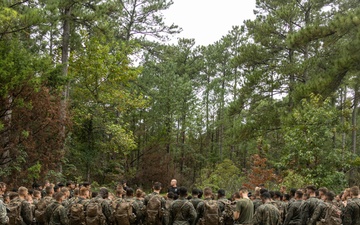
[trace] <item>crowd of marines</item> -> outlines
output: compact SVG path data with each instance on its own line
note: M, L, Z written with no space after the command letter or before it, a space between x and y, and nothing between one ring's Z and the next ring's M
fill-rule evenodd
M187 188L177 186L177 181L173 178L166 194L162 194L162 185L158 181L153 184L153 192L147 195L140 189L134 190L123 183L118 185L113 193L103 186L98 192L93 192L90 184L85 182L77 187L73 182L68 182L64 185L60 184L54 185L47 181L44 186L34 185L30 191L25 187L21 187L16 190L8 191L5 183L0 182L0 225L73 225L69 216L70 208L75 204L88 205L92 202L101 202L100 212L104 218L103 222L90 223L86 221L74 223L78 225L124 225L129 224L134 225L138 224L153 225L226 225L235 224L240 225L244 224L251 225L314 225L325 224L360 225L360 189L356 186L346 189L338 195L324 187L318 189L313 185L298 189L292 188L287 192L286 187L282 185L279 191L270 191L262 185L250 191L246 187L242 187L227 199L224 189L219 189L215 194L211 188L198 189L194 188L189 194ZM129 223L119 222L114 215L121 202L131 203L131 213L135 218L129 218ZM20 222L9 221L10 213L8 206L17 201L21 203L19 214ZM44 221L37 220L35 216L41 202L47 202L44 215ZM154 195L158 199L161 210L151 210L150 203L154 202ZM155 211L156 215L152 218L151 214ZM210 213L212 209L216 210Z

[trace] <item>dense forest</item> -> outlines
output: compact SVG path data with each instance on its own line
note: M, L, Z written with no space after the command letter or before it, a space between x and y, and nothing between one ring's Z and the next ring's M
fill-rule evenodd
M176 24L166 24L163 13L174 3L170 0L8 0L0 2L0 179L10 185L30 184L34 182L74 180L78 182L87 181L106 186L126 179L130 185L139 185L149 189L153 180L168 184L171 178L177 178L180 184L188 186L223 188L232 191L244 184L251 188L260 183L276 188L279 184L295 187L313 184L336 190L358 183L360 178L359 137L360 59L360 5L358 0L256 0L255 20L248 20L234 27L218 41L207 46L198 46L194 39L178 39L177 44L168 44L169 37L182 31Z

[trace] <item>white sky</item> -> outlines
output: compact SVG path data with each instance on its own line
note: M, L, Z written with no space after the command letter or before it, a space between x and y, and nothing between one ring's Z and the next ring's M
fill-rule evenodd
M174 3L168 10L164 11L164 15L166 23L171 24L173 23L184 29L183 32L176 36L172 42L177 43L176 39L179 37L183 38L194 38L197 45L205 45L213 44L214 42L219 40L229 32L234 25L242 25L244 20L250 19L254 19L253 9L255 9L255 0L178 0L173 0Z

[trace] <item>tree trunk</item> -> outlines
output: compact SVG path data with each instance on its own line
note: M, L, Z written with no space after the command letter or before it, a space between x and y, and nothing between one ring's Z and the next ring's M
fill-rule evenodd
M62 73L63 77L67 77L68 75L69 54L70 34L70 25L71 7L72 6L68 5L64 7L63 18L63 24L62 45L62 53L61 57L62 67ZM61 119L63 123L63 126L61 131L60 134L64 142L65 143L65 137L66 131L65 122L67 119L67 104L69 92L69 84L66 84L63 90L63 98L61 102ZM59 166L59 172L62 172L62 167L60 163ZM63 145L63 151L65 151L64 146L65 148L65 144L64 143Z
M356 148L357 146L357 113L358 109L359 93L359 86L357 83L354 89L354 106L352 114L352 152L355 154L357 154Z

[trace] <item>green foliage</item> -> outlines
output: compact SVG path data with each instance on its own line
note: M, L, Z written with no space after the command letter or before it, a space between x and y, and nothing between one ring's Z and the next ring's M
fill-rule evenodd
M245 180L241 171L256 171L260 178L268 171L283 178L286 186L302 187L311 183L338 191L346 184L346 175L355 179L359 160L356 150L358 141L358 114L360 43L359 21L360 15L358 1L308 1L256 0L255 18L235 27L218 41L208 46L197 47L193 39L180 39L176 45L164 45L151 40L165 40L167 35L181 31L176 25L167 25L161 12L172 5L173 1L121 1L49 0L44 1L1 1L0 7L0 157L10 155L10 158L0 158L0 176L11 178L16 173L16 180L27 182L31 179L93 181L100 185L125 178L137 183L149 183L154 180L165 182L174 177L189 185L196 183L200 187L225 188L228 194L238 189ZM68 132L66 142L55 134L60 126ZM250 157L255 154L265 160L262 166L256 165ZM254 177L250 183L255 186L260 180ZM272 179L264 179L272 185ZM69 24L69 33L64 27Z
M305 186L311 183L311 182L304 177L298 173L293 171L294 170L288 170L283 173L286 174L283 179L282 184L289 188L298 188L307 187Z
M321 183L315 183L314 179L311 176L303 175L290 169L284 172L287 175L283 178L282 185L284 185L289 188L287 189L294 188L303 188L310 184L317 184L319 188L320 187L326 187L330 190L334 191L335 193L339 193L347 187L347 183L346 176L347 175L342 172L336 171L330 172L332 173L321 174L322 179Z
M215 193L219 189L224 189L228 196L237 191L242 185L245 180L246 179L240 175L239 170L231 160L225 159L224 161L218 164L214 167L203 168L200 175L199 180L196 184L197 187L202 188L208 187L212 188Z
M27 154L21 147L20 145L19 147L18 156L16 157L14 161L9 162L6 167L3 167L0 171L0 176L2 177L6 177L11 176L11 175L13 172L18 173L22 171L23 170L21 166L22 165L26 162Z
M45 180L53 181L54 183L61 182L65 180L66 180L63 174L63 173L52 170L49 170L46 176L45 175Z
M123 152L124 156L130 154L131 150L134 150L136 146L132 135L126 133L127 131L119 125L115 124L112 124L107 126L106 131L107 135L111 136L112 137L109 143L103 147L107 147L111 152L117 152L115 153Z
M350 154L346 154L341 148L337 147L337 140L334 138L336 129L339 123L339 112L331 103L329 99L324 100L319 96L315 95L311 95L309 100L303 100L302 105L296 108L288 117L284 118L284 122L283 127L285 144L281 159L279 166L286 168L292 168L296 174L304 178L304 181L321 186L334 186L339 180L339 174L342 174L341 169L348 167L345 163ZM344 173L342 177L344 178Z
M136 147L132 132L127 129L127 124L123 122L123 118L122 114L128 110L142 107L146 102L142 97L136 93L130 92L128 87L130 82L134 80L139 72L136 68L129 67L129 60L127 54L131 49L127 46L121 43L106 42L102 37L92 38L85 36L83 40L86 48L73 53L73 57L71 61L69 76L72 77L73 88L70 94L72 101L72 109L74 125L74 131L70 143L73 147L69 155L68 160L77 167L82 168L86 173L82 175L87 178L92 174L98 176L106 172L109 177L120 172L115 168L124 168L124 161L117 161L121 164L115 166L115 161L119 157L127 157ZM82 158L82 161L73 160L74 155L75 159ZM106 163L97 163L106 160ZM113 161L108 159L113 157Z
M38 180L40 176L41 169L41 165L39 161L37 163L32 166L28 168L28 176L29 180Z

